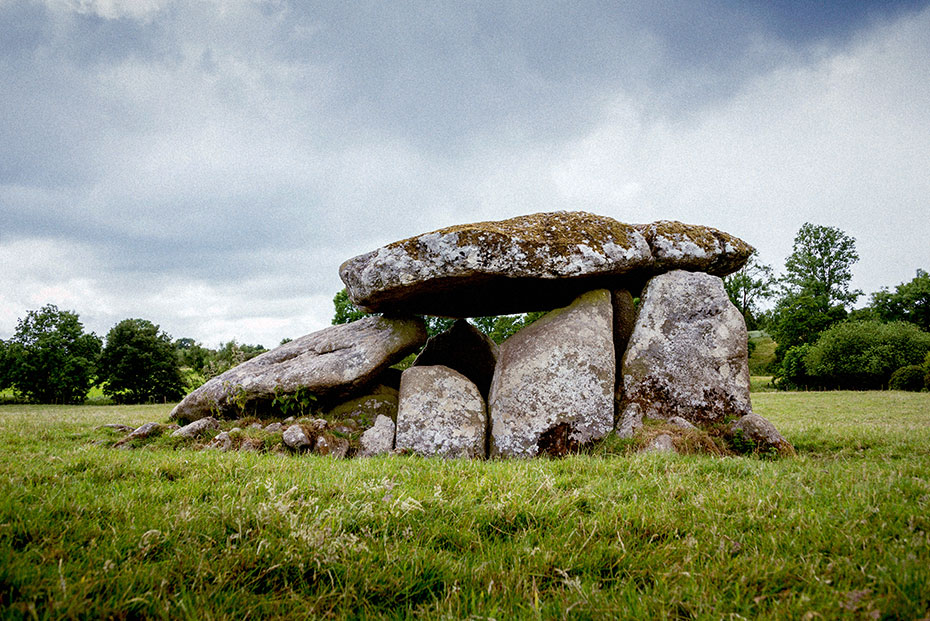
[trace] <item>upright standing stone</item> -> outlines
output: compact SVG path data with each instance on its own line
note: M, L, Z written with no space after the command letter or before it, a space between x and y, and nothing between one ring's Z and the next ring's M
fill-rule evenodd
M463 375L447 367L431 366L410 367L402 374L395 443L397 449L409 449L422 455L452 458L461 457L484 457L487 420L485 403L474 383Z
M518 332L502 344L491 391L489 410L491 421L491 456L532 457L541 452L560 454L574 447L602 437L612 430L614 417L615 359L613 336L611 293L606 290L595 290L581 295L567 307L555 310Z
M727 417L740 417L751 412L747 347L748 336L743 318L729 300L720 278L707 274L676 270L652 278L644 290L633 333L622 360L624 394L618 429L618 435L628 436L640 425L643 417L667 420L678 415L691 423L721 421Z
M426 366L443 365L457 371L475 383L485 400L487 400L499 350L498 345L489 337L465 320L460 319L453 323L452 327L441 333L429 338L426 345L414 361L413 366Z

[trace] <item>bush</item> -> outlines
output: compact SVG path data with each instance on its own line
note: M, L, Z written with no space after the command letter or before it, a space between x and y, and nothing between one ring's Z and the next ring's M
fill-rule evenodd
M806 372L811 376L812 382L817 387L862 390L883 388L887 386L893 371L905 366L919 364L930 351L930 335L911 324L903 322L883 323L875 321L848 321L827 329L807 352L803 361Z
M924 368L920 365L907 365L896 370L891 376L889 383L889 389L896 390L918 392L922 390L924 386L925 373Z
M812 380L807 371L805 360L812 345L805 344L794 346L787 350L778 373L773 382L779 390L797 390L811 386Z

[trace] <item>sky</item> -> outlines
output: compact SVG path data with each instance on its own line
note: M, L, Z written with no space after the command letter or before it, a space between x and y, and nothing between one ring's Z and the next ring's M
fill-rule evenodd
M859 255L852 285L868 293L909 281L930 262L930 1L571 2L539 0L503 2L290 2L286 0L0 0L0 339L12 337L18 319L48 303L78 313L87 330L103 336L122 318L147 318L174 338L191 337L211 348L229 340L270 347L330 325L341 262L389 242L450 225L556 210L584 210L632 223L671 219L716 227L745 239L759 250L761 260L780 271L803 222L835 226L855 238Z

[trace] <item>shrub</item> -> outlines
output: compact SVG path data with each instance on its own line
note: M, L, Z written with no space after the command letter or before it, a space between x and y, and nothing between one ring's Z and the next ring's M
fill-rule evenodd
M826 330L804 356L804 368L818 387L862 390L867 389L881 389L887 385L893 371L904 366L920 364L930 350L930 334L922 331L912 324L903 322L883 323L875 321L848 321L834 326Z
M794 346L787 350L777 375L774 380L775 387L781 390L795 390L808 387L812 385L812 379L808 373L805 360L812 345L806 344Z
M916 392L921 391L924 386L924 379L925 373L924 368L920 365L908 365L898 369L892 373L889 383L890 390L898 390Z

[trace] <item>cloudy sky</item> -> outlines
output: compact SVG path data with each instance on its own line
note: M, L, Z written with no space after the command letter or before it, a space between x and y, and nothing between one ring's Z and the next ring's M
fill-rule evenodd
M803 222L838 226L856 239L860 256L853 284L867 293L908 281L930 261L930 3L775 0L648 2L360 2L108 0L0 0L0 338L10 338L20 316L47 303L78 312L86 327L103 336L119 319L148 318L174 337L192 337L211 347L230 339L270 346L329 325L341 261L394 240L452 224L562 209L591 211L629 222L675 219L722 228L756 245L764 261L780 269Z

